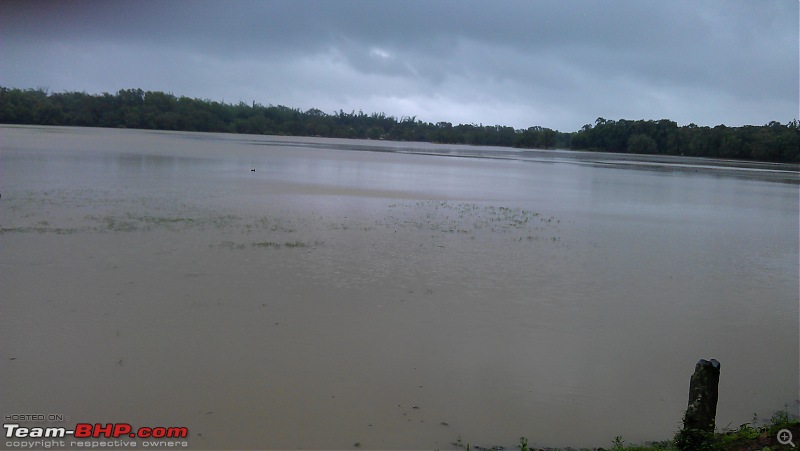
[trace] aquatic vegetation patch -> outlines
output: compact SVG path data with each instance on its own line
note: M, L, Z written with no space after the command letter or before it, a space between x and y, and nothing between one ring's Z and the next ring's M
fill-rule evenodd
M261 249L299 248L316 247L324 244L324 241L316 240L310 243L298 240L281 243L274 241L255 241L248 244L232 241L223 241L217 244L209 244L209 247L215 247L233 250L243 250L248 248Z
M245 247L258 248L293 248L313 246L310 242L290 238L289 234L297 234L325 236L331 232L350 234L354 233L375 234L404 231L431 232L432 237L462 236L471 240L508 239L520 242L559 241L559 218L523 208L499 205L431 200L391 202L369 215L327 215L295 209L270 209L256 215L246 215L236 211L221 211L149 197L129 199L120 198L121 193L90 190L79 190L74 192L45 192L29 193L31 197L25 200L14 213L15 222L3 224L0 233L114 233L158 231L180 232L194 230L202 231L219 230L228 235L243 234L253 238L245 241ZM31 206L36 203L46 202L56 196L60 197L57 203L45 209Z
M253 247L272 248L280 248L281 246L280 244L275 242L269 241L264 241L260 242L253 242L252 245Z
M53 233L61 235L78 233L87 229L75 228L47 227L43 226L31 226L27 227L23 226L24 227L0 227L0 234L9 233Z
M297 227L292 221L278 217L269 218L267 217L261 217L252 222L249 226L254 229L275 232L291 233L296 231ZM289 216L292 214L288 213L285 215Z
M241 243L237 243L232 241L224 241L216 245L209 245L209 247L218 247L226 249L234 250L235 249L242 250L247 248L246 244Z
M481 205L473 203L454 203L446 201L419 201L415 202L395 202L387 205L392 213L377 221L375 225L387 228L410 228L452 234L474 235L485 231L498 236L513 234L518 241L525 239L530 241L555 237L556 241L560 239L556 234L560 219L554 216L545 216L540 213L522 208L490 205Z
M123 220L114 216L106 216L101 219L105 224L106 228L111 231L122 232L127 232L139 230L140 226L134 221L127 220Z

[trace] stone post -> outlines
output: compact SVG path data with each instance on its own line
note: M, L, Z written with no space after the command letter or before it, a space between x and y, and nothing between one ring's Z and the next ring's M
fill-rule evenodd
M687 408L684 419L684 431L695 430L713 434L715 427L716 410L718 399L718 386L720 374L720 363L713 358L709 361L702 359L696 365L695 370L690 381L688 408Z

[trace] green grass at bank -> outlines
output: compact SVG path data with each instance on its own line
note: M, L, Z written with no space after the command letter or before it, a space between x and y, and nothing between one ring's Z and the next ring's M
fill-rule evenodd
M617 436L606 445L590 448L581 448L565 447L559 448L535 446L527 437L520 437L518 446L514 448L523 451L640 451L694 450L701 451L725 451L754 450L767 451L789 449L796 449L787 444L781 444L777 436L779 431L786 429L792 433L792 441L797 447L800 436L800 419L788 413L788 408L777 412L767 421L763 422L754 416L752 422L743 424L733 430L725 428L720 432L704 435L697 440L688 443L681 431L676 433L676 437L670 440L645 442L641 443L629 443L621 436ZM510 448L475 446L460 440L452 444L469 451L498 451Z

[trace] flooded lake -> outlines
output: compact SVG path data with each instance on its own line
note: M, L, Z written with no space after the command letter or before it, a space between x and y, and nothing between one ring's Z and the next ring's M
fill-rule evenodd
M618 434L629 443L670 438L679 427L688 398L689 378L699 358L722 362L717 426L734 428L785 407L798 414L800 349L798 283L798 167L708 160L285 137L45 127L2 126L0 132L0 408L3 414L61 414L70 419L57 424L126 422L136 426L188 426L190 448L374 448L439 449L465 445L514 447L524 435L532 446L608 446Z

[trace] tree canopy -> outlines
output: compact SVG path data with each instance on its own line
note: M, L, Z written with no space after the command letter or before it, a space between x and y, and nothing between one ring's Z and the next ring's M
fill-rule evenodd
M774 121L762 126L727 127L722 124L712 128L693 124L680 127L671 120L607 120L601 117L576 132L564 132L536 126L523 130L501 125L453 124L447 122L427 123L412 117L395 118L384 113L345 112L341 110L329 114L317 109L301 110L284 106L239 103L233 104L175 96L169 93L131 89L93 95L82 92L49 93L43 89L15 89L0 87L0 123L15 124L109 127L169 130L393 140L546 149L550 148L633 153L697 156L717 158L799 163L800 159L800 124L797 119L784 124Z

